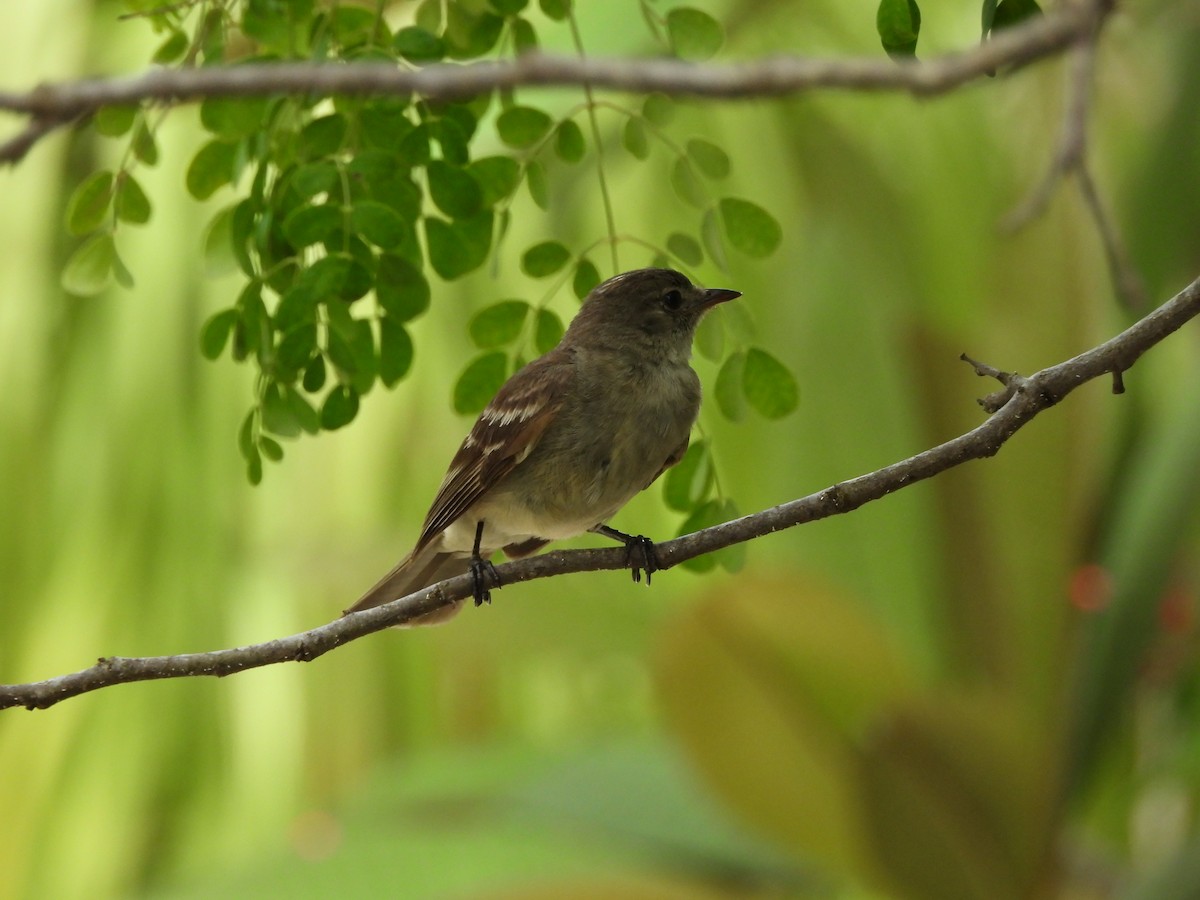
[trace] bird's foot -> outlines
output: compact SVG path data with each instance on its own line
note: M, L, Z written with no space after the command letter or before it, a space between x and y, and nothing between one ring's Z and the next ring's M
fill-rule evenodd
M639 584L644 571L647 585L651 584L652 574L664 568L657 554L654 542L644 535L630 535L605 525L601 525L591 530L603 535L619 541L624 544L626 552L626 566L631 569L633 581Z
M500 588L502 583L495 566L491 561L475 555L471 561L469 570L473 581L473 593L475 606L480 606L486 603L491 604L491 590Z

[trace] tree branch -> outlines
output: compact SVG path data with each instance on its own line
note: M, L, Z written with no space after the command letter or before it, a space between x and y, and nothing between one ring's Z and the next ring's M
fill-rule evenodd
M674 59L604 59L528 54L512 60L406 69L383 63L269 63L205 68L157 69L135 76L44 84L28 91L0 91L0 108L44 123L45 131L110 105L194 101L208 97L251 96L311 93L353 95L417 94L432 101L467 97L493 90L528 86L597 88L642 93L655 91L712 98L776 97L819 88L909 92L916 95L941 94L1000 69L1013 70L1055 53L1091 34L1102 11L1090 5L1069 5L993 37L970 50L920 62L900 64L884 59L782 57L725 66L698 65ZM30 146L18 143L16 151L0 152L0 162L15 162Z
M999 379L1003 389L986 400L995 413L975 429L912 457L805 497L657 545L658 555L665 569L697 556L812 521L847 512L968 461L992 456L1026 423L1088 381L1111 373L1118 385L1120 377L1141 355L1200 313L1200 277L1173 298L1111 340L1068 360L1024 378L972 362L978 374ZM310 661L348 642L393 625L402 624L472 594L472 578L464 574L376 608L360 612L296 635L246 647L172 656L137 658L104 658L89 669L35 683L0 686L0 708L23 706L29 709L49 707L70 697L120 683L201 675L222 676L266 665L290 661ZM552 552L496 567L504 585L577 572L623 569L626 565L626 551L618 548Z

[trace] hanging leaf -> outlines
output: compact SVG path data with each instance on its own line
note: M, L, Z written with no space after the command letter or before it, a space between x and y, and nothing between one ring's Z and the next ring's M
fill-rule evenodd
M492 305L478 312L472 319L469 325L469 331L471 338L478 348L485 349L499 347L512 342L518 337L531 310L530 304L522 300L507 300Z
M780 418L794 411L798 404L799 391L794 376L779 360L764 350L752 347L746 352L742 383L745 397L750 406L768 419Z
M503 384L507 376L507 358L503 352L493 351L480 356L471 362L460 376L454 387L453 402L455 410L461 414L471 414L480 412L494 396Z
M547 277L560 270L571 259L571 254L568 248L560 242L554 241L546 241L529 248L522 257L521 268L528 275L535 278Z
M916 50L921 23L921 15L916 0L881 0L877 10L876 27L883 47L890 57L898 61L915 58Z
M105 170L93 173L76 188L67 205L66 220L67 230L74 235L84 235L96 230L104 222L113 199L114 174L110 171Z
M776 250L782 240L782 229L778 222L763 208L749 201L736 198L724 198L719 203L719 210L727 238L734 248L753 258L765 258Z
M721 47L724 41L723 29L718 21L703 11L688 7L678 7L667 12L666 23L669 41L673 53L682 59L693 61L703 61L712 57Z

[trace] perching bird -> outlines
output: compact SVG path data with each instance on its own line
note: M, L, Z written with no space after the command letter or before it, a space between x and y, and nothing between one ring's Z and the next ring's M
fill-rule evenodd
M591 531L622 541L629 550L635 581L644 568L648 578L657 566L649 539L624 534L604 524L623 506L684 456L701 401L700 381L689 364L694 333L702 316L715 305L741 296L736 290L697 288L676 270L648 268L622 273L600 284L588 295L557 347L515 372L484 409L451 462L413 551L345 613L381 605L453 576L473 572L476 605L489 598L488 588L500 586L489 559L499 548L514 559L529 555L549 542ZM446 621L462 607L461 600L406 624L423 625Z

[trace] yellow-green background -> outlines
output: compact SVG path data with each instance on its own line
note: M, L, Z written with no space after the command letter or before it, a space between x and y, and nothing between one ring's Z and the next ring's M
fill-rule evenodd
M371 636L307 665L106 689L40 712L0 712L0 897L534 896L898 896L1179 897L1195 892L1200 739L1196 641L1196 494L1200 441L1196 327L1189 326L1139 362L1116 399L1097 381L1033 423L999 453L841 517L754 541L741 574L665 572L648 591L620 573L585 574L513 587L444 628ZM234 437L251 395L248 371L198 356L198 326L236 294L238 283L202 271L202 225L231 193L203 207L186 196L182 175L199 135L194 108L178 109L161 129L162 162L137 172L156 206L153 221L116 237L137 287L80 300L63 294L57 277L73 245L60 224L70 189L121 147L61 131L0 178L0 681L18 683L76 670L104 655L155 655L249 644L325 623L406 551L466 423L449 410L450 389L468 354L468 316L495 299L542 296L515 264L522 247L551 235L582 247L604 233L593 168L553 181L550 213L522 198L497 270L434 286L433 309L415 325L416 367L396 391L372 391L352 427L293 444L257 489L247 485ZM934 99L841 93L689 106L670 132L719 142L734 160L726 192L762 203L783 223L783 244L770 260L699 272L709 284L740 288L762 344L797 373L802 403L788 419L731 424L705 409L723 488L745 512L772 506L913 454L981 421L973 397L992 389L956 359L960 351L1026 373L1085 349L1133 321L1114 299L1094 226L1070 184L1057 190L1047 214L1012 235L997 226L1045 171L1059 130L1065 66L1055 61ZM1089 158L1155 303L1200 273L1200 3L1135 0L1111 17L1099 53ZM140 69L155 44L144 22L118 22L119 3L42 0L0 8L0 86ZM879 56L872 0L709 5L730 29L723 60L784 52ZM695 218L666 188L667 153L638 164L613 141L606 151L619 231L657 241ZM581 2L580 25L590 53L654 53L633 1ZM976 4L925 4L922 56L971 45L979 36ZM1103 615L1071 610L1070 576L1087 562L1106 564L1117 586ZM652 489L613 521L617 527L666 537L679 526ZM1072 744L1073 723L1092 714L1112 716ZM526 95L557 109L578 101L578 92ZM545 43L567 49L565 27L544 23ZM623 245L622 267L648 263L646 252ZM567 318L575 303L564 291L553 306ZM610 138L621 119L600 113Z

